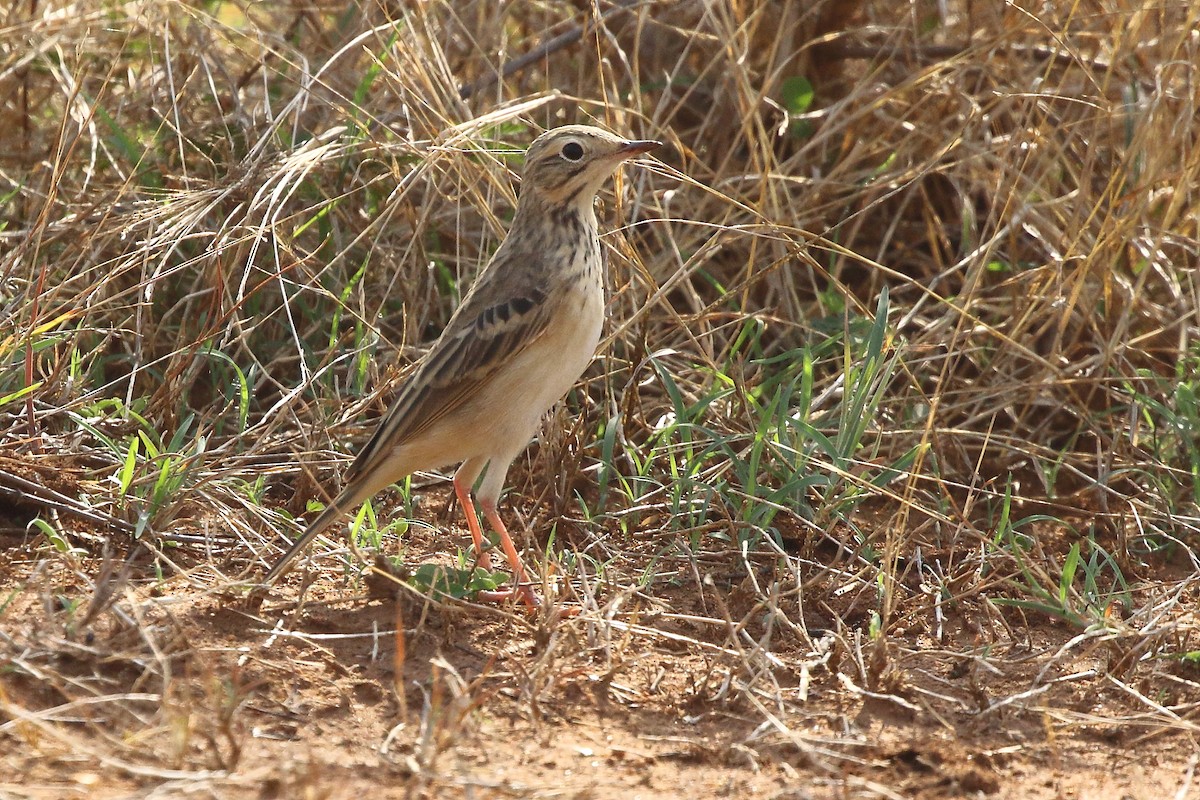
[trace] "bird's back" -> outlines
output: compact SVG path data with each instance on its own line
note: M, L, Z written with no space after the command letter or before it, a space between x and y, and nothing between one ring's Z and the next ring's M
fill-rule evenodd
M553 212L526 202L519 207L510 232L467 294L442 333L405 382L386 417L347 472L346 481L395 454L396 448L426 436L443 440L456 436L460 418L475 429L479 452L523 447L535 431L540 417L566 392L590 362L600 336L603 320L602 262L596 219L591 207ZM414 463L413 469L432 469L452 463L465 451L456 449L440 464Z

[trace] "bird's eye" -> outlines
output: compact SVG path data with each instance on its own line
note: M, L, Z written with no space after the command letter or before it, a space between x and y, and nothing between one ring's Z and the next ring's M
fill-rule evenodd
M573 162L578 161L583 158L584 152L583 147L577 142L571 141L564 145L561 152L562 157Z

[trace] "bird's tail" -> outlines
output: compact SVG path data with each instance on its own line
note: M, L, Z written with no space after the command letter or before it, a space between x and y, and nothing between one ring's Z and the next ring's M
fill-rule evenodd
M373 494L363 481L352 481L307 527L303 533L290 548L271 568L262 581L263 586L271 586L289 570L292 562L323 530L361 504Z

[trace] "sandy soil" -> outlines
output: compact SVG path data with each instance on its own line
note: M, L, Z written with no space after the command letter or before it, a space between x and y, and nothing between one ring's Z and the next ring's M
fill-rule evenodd
M641 592L601 590L606 605L563 618L552 604L532 618L516 609L429 601L408 591L380 591L381 581L345 583L325 572L296 603L301 577L295 575L256 611L233 594L203 588L221 562L178 552L189 574L154 582L150 559L140 556L110 606L91 612L93 594L82 577L105 569L95 558L75 562L79 573L29 539L0 539L0 664L0 798L121 797L337 798L371 797L670 798L1199 798L1195 710L1200 693L1195 667L1156 665L1153 675L1116 635L1072 642L1079 630L971 601L944 608L939 632L933 615L915 614L890 630L885 649L869 640L866 618L849 601L833 608L829 592L796 616L804 627L764 624L741 577L698 591L684 571ZM442 561L459 541L414 531L407 557Z

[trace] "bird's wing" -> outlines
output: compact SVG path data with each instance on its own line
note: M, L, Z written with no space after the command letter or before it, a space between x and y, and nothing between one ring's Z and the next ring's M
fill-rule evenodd
M487 296L488 292L470 292L443 332L403 387L389 411L344 476L346 482L370 471L371 466L387 456L394 447L412 438L462 406L492 376L546 332L554 310L550 295L540 287L531 286L502 299Z

